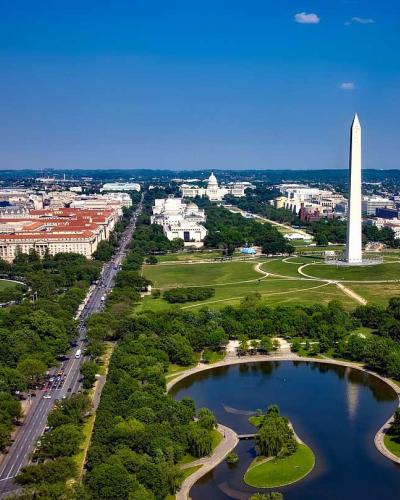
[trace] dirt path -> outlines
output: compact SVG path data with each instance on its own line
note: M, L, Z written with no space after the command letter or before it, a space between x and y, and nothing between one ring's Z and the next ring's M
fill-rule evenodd
M305 288L298 288L291 290L287 290L280 292L271 292L260 294L262 296L269 296L267 297L273 296L290 294L304 291L313 290L331 285L332 283L328 282L324 282L321 284L316 286ZM206 305L235 300L241 300L246 296L238 296L236 297L231 297L224 299L218 299L213 301L203 302L196 304L184 306L180 309L186 309L198 307ZM259 278L262 279L264 278Z
M368 301L352 290L346 287L342 284L338 282L336 282L336 286L344 293L362 305L367 305Z

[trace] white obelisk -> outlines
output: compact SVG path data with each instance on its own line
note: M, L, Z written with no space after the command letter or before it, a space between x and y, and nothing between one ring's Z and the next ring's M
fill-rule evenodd
M351 128L350 139L349 177L349 198L348 211L347 230L346 261L350 264L358 264L362 262L362 240L361 193L361 128L357 113L354 117Z

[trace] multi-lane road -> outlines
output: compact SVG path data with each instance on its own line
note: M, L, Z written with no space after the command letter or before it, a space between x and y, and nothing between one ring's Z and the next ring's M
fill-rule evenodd
M93 313L98 312L103 308L104 298L112 289L115 277L126 253L126 250L136 226L136 220L142 209L143 196L129 223L121 237L119 245L112 259L103 266L100 278L93 287L82 308L79 317L79 333L76 346L71 352L68 358L61 367L54 371L54 378L47 391L37 391L36 397L31 399L31 405L23 425L19 428L14 441L10 447L8 453L4 456L0 466L0 496L4 497L19 487L13 481L23 466L29 463L29 455L33 450L39 437L43 434L47 421L48 414L54 405L56 399L60 400L80 390L80 368L84 360L84 356L79 354L84 351L84 339L86 335L84 320ZM63 371L62 377L56 377L59 370Z

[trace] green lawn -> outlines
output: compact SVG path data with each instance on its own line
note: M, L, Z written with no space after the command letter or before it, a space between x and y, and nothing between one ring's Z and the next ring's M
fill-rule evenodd
M157 255L156 257L159 262L184 261L197 260L214 259L221 256L221 252L215 251L203 251L201 252L185 252L173 253L162 255Z
M219 444L220 444L223 439L223 437L221 433L217 430L215 428L212 432L213 434L212 447L212 451L214 451Z
M393 297L400 296L400 284L395 283L365 284L356 284L350 283L346 285L346 286L361 296L369 302L369 303L379 305L386 307L390 298Z
M201 356L201 354L196 352L195 354L194 352L194 359L193 363L189 366L184 366L172 363L168 366L168 368L166 376L167 378L173 375L179 374L179 373L197 365L200 360Z
M205 355L207 356L208 360L208 364L211 364L216 363L223 360L225 357L225 352L221 352L211 351L208 349L206 349L203 355L203 359L205 359Z
M251 486L258 488L273 488L287 485L298 481L310 473L314 466L315 462L315 457L311 449L304 444L299 444L295 453L285 458L273 458L267 461L262 461L266 459L258 456L250 465L244 476L244 481Z
M192 474L198 470L203 466L201 465L197 465L195 466L186 468L182 470L183 476L183 480L184 480Z
M310 276L328 279L343 280L358 280L362 281L367 280L400 280L400 263L383 263L378 265L366 266L339 266L326 264L310 265L304 268L303 272Z
M399 457L400 457L400 440L394 440L393 436L386 434L384 436L384 443L387 449L395 455Z
M0 289L1 291L6 290L13 289L22 285L13 281L11 281L0 279Z
M314 262L314 258L299 256L291 258L286 262L283 261L283 259L272 259L262 264L261 269L266 272L283 276L294 277L300 278L303 276L297 271L300 266L309 262Z
M326 284L310 280L301 281L269 278L263 278L260 282L242 283L234 285L225 285L215 287L215 297L199 302L172 305L161 299L154 299L147 295L139 304L135 310L137 312L151 310L155 311L170 310L174 308L195 309L204 305L208 307L219 309L229 305L239 304L242 299L247 295L256 292L260 292L262 302L269 305L276 305L283 304L287 305L298 304L308 305L316 303L321 303L326 304L332 300L340 300L346 309L351 309L358 305L354 300L343 293L333 284Z
M260 278L262 275L254 270L255 262L232 261L225 262L198 264L157 265L144 267L144 276L152 281L154 287L163 289L167 288L202 285L208 285L212 286L213 284L235 282Z

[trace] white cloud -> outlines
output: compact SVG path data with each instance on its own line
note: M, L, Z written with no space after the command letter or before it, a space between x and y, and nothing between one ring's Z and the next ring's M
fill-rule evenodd
M350 26L352 24L362 24L364 25L373 24L375 23L374 19L370 18L354 17L344 23L346 26Z
M317 24L321 21L317 14L313 13L310 13L303 12L295 14L294 18L296 23L303 24Z
M340 88L343 90L354 90L355 88L355 84L352 82L344 82L340 84Z

